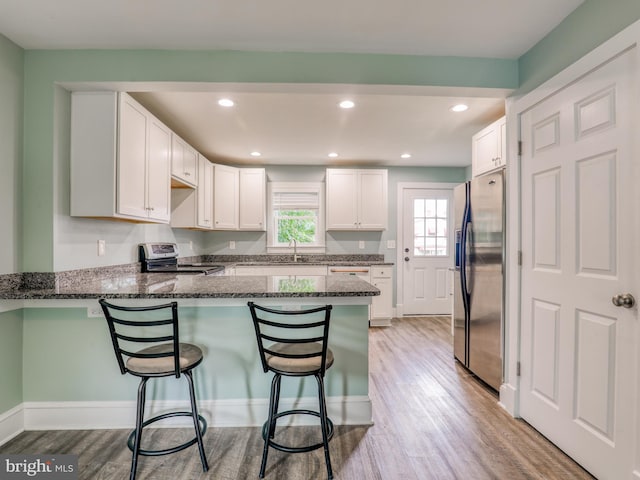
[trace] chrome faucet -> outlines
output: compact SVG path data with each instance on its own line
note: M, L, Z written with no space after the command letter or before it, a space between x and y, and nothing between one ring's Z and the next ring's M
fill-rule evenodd
M290 247L292 242L293 244L294 253L293 260L295 262L297 262L298 258L297 249L297 240L295 239L290 239L289 245Z

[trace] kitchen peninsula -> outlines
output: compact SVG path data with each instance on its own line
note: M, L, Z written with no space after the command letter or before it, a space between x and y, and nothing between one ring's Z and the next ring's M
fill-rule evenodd
M336 424L370 424L372 420L371 404L368 394L368 306L380 290L353 276L308 275L215 276L141 273L125 266L119 271L113 267L108 277L95 268L89 276L74 275L75 281L58 274L22 274L38 288L19 288L16 278L6 278L0 285L0 311L21 310L23 318L22 338L15 338L21 344L22 368L22 404L4 415L5 420L13 415L24 423L17 422L17 429L35 430L44 429L131 428L135 412L135 379L120 375L114 360L105 320L99 314L97 298L110 298L116 303L138 305L178 301L181 340L201 345L206 357L197 374L197 395L210 424L218 426L244 426L261 424L266 414L270 380L261 371L250 314L246 305L248 301L284 308L295 308L323 304L333 304L330 344L336 359L326 378L327 401L330 415ZM310 381L283 382L283 407L314 408L315 391ZM157 381L149 391L154 410L171 409L185 401L181 386Z

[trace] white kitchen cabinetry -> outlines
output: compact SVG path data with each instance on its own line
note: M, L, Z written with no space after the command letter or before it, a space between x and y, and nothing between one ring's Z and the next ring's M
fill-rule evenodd
M239 227L239 216L238 212L239 194L239 172L238 168L222 165L214 165L214 193L213 214L214 224L213 228L219 230L237 230Z
M387 211L388 207L387 194L388 189L387 170L381 169L369 169L365 170L349 169L326 169L326 216L327 230L385 230L387 226Z
M177 188L193 188L197 186L198 158L198 152L176 134L172 132L171 157L171 165L172 187Z
M233 230L264 231L266 227L266 176L264 168L238 168L222 165L214 165L214 189L213 214L214 222L213 229L218 230Z
M172 207L171 220L171 226L177 228L185 228L207 230L212 229L213 223L212 211L213 209L213 164L208 161L203 155L198 154L198 182L196 190L185 188L173 188L171 194Z
M373 266L371 269L371 278L370 283L380 290L380 295L372 297L372 302L370 308L370 326L390 326L393 315L393 275L391 266Z
M198 178L197 201L197 224L199 228L209 229L213 229L213 198L214 176L214 168L213 164L203 156L198 154Z
M239 172L239 230L263 231L266 230L266 174L264 168L241 168Z
M472 175L475 177L502 167L506 166L506 117L502 117L476 134L472 138Z
M171 132L166 126L126 93L108 92L74 92L72 96L71 123L71 194L70 215L76 216L158 223L168 223L170 215L170 170Z

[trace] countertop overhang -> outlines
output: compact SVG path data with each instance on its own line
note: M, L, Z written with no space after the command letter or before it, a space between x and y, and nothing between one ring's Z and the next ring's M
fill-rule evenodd
M216 276L158 273L134 273L105 278L100 278L70 285L41 289L22 289L0 290L0 300L73 299L116 298L150 299L157 298L292 298L317 297L368 297L380 295L380 290L368 283L355 277L347 276L297 276L293 275L271 276Z

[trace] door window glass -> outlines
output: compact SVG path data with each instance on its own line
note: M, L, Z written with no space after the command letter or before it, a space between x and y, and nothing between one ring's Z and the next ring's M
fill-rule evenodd
M414 256L426 257L433 256L448 256L448 215L449 207L447 198L423 198L421 199L414 199L413 211L414 221Z

